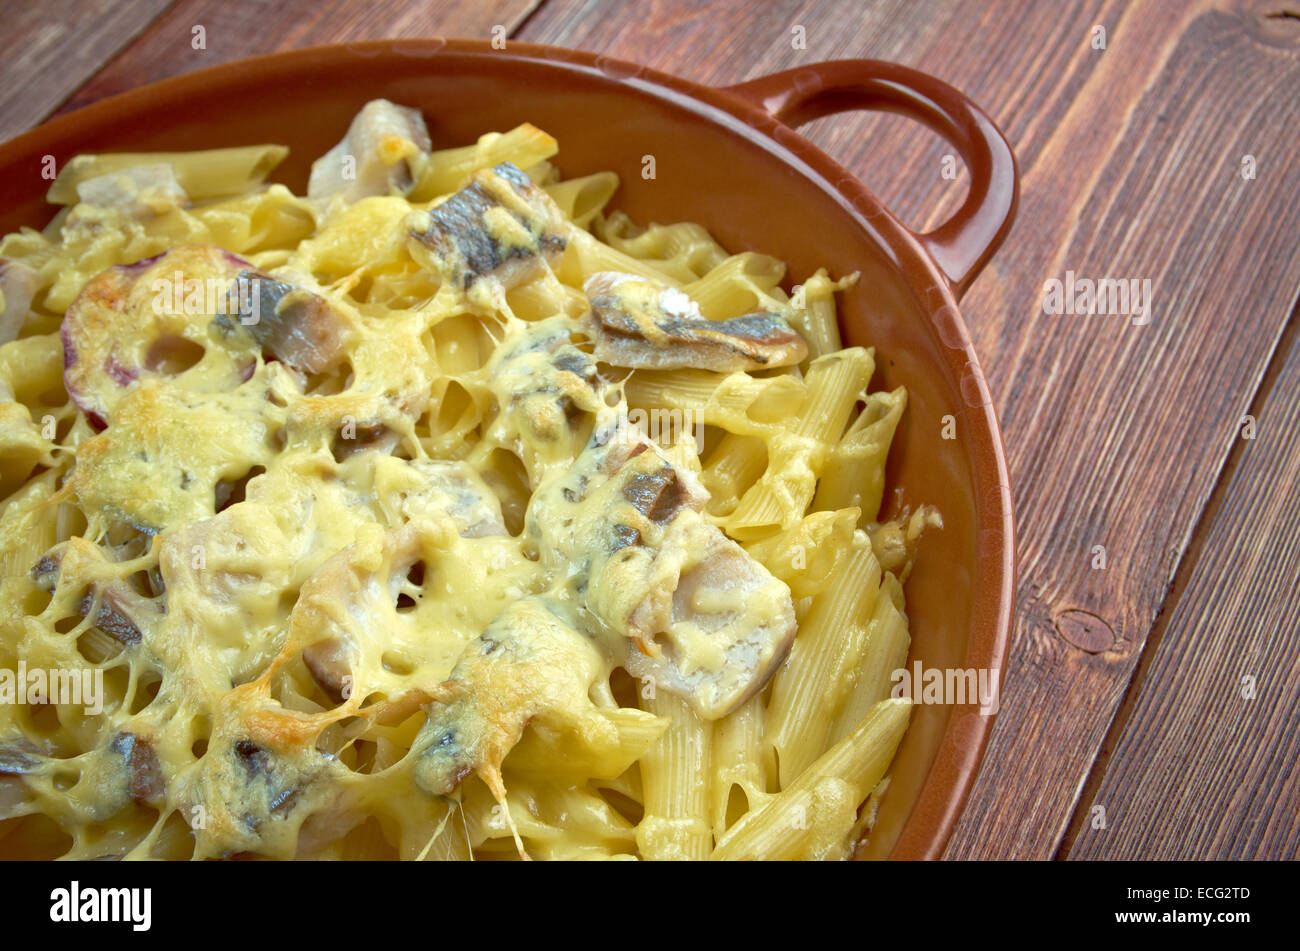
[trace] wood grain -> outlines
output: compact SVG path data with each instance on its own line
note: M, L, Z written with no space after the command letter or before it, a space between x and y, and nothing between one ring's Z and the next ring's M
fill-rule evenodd
M977 345L995 382L1013 475L1021 537L1020 622L1000 722L986 761L986 770L949 854L1046 857L1062 830L1157 616L1166 609L1171 583L1291 309L1300 280L1300 255L1291 236L1300 224L1296 169L1286 158L1300 145L1300 101L1284 92L1300 84L1297 49L1263 45L1243 18L1230 10L1197 13L1181 29L1135 5L1117 20L1105 55L1124 64L1122 85L1106 65L1083 88L1025 174L1021 221L1010 245L966 302L979 314L1002 308L1009 318L997 332L976 328ZM1068 270L1092 277L1151 279L1155 301L1152 322L1141 328L1114 318L1046 317L1039 306L1044 280ZM1114 647L1095 655L1060 637L1059 619L1069 611L1087 611L1115 633ZM1239 175L1243 154L1272 156L1266 171L1250 182ZM1106 546L1107 568L1092 570L1094 545ZM1154 846L1166 833L1154 826L1144 831ZM1131 63L1151 64L1147 77Z
M365 3L331 0L307 4L273 0L243 0L238 4L221 0L180 0L60 107L60 114L113 94L185 72L251 56L295 48L356 40L443 35L491 37L494 26L503 28L507 36L529 13L539 0L369 0ZM202 26L205 48L195 50L196 28Z
M797 65L838 58L865 57L910 62L908 52L936 41L946 22L959 18L957 0L942 0L929 6L924 17L907 0L887 0L869 5L843 1L820 3L792 0L755 4L734 0L706 3L682 3L666 0L638 3L598 0L548 0L521 29L518 39L585 49L637 62L713 85L728 85ZM873 188L906 221L919 226L938 221L958 206L965 193L965 175L955 182L940 176L941 157L950 151L936 135L897 116L865 113L828 118L809 124L804 133ZM918 192L916 201L903 208L898 201L904 179ZM879 134L885 129L895 133L884 140ZM917 168L931 169L932 174L917 175Z
M1300 607L1294 595L1300 584L1300 552L1293 528L1300 523L1300 433L1300 315L1292 317L1278 369L1250 409L1254 428L1240 427L1232 475L1222 487L1183 588L1145 671L1145 688L1137 696L1106 771L1082 803L1067 857L1074 859L1209 859L1294 858L1300 854Z
M0 58L5 82L0 83L0 141L7 141L37 124L166 8L172 0L6 0L0 3Z
M695 24L701 12L661 3L644 15L619 5L550 0L523 27L521 38L591 48L708 82L724 83L805 62L851 55L897 59L939 75L971 95L1003 126L1016 148L1024 175L1020 217L1007 243L962 305L999 405L1016 494L1020 544L1018 619L1001 710L983 773L947 854L958 857L1051 858L1066 826L1227 454L1235 425L1264 371L1300 283L1300 254L1289 237L1300 225L1300 190L1288 156L1297 151L1300 60L1288 35L1263 36L1257 10L1166 2L993 5L912 5L777 4L756 18L741 4L709 4L707 36ZM906 220L931 226L958 203L962 194L938 174L941 147L895 120L863 120L849 132L837 132L838 116L810 130L813 138L866 180ZM1069 269L1089 278L1151 279L1156 301L1152 323L1139 327L1117 317L1047 317L1041 309L1043 283ZM1253 182L1236 174L1246 153L1271 157ZM805 26L808 50L792 50L787 33L793 23ZM885 154L902 166L891 178L871 173ZM1091 570L1093 545L1107 547L1107 569ZM1090 46L1095 26L1106 29L1106 49Z

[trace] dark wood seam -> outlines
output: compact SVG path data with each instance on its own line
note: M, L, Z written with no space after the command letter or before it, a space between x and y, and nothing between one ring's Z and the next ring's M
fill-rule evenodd
M1106 775L1112 757L1123 736L1145 685L1148 671L1197 565L1213 525L1219 514L1223 501L1248 449L1248 440L1236 438L1223 462L1211 493L1197 519L1189 542L1176 568L1173 582L1166 591L1123 696L1081 789L1063 836L1053 855L1054 860L1067 859L1089 814L1093 800ZM1276 340L1267 365L1246 412L1257 419L1270 396L1290 352L1300 344L1300 289L1298 289L1288 318Z
M508 37L513 38L520 34L534 17L546 4L549 0L535 0L530 8L523 16L518 18L508 33Z

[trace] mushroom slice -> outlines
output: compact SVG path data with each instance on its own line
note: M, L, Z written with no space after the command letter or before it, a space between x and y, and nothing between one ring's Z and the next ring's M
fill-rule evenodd
M123 579L108 577L92 581L76 604L76 612L84 618L93 615L92 627L112 638L125 647L136 647L143 639L142 625L147 626L157 620L160 613L156 602L140 595ZM74 537L38 560L31 570L31 576L38 586L47 591L54 592L60 583L60 577L66 565L72 565L72 578L94 577L106 562L96 548L82 538Z
M302 652L302 659L313 679L335 704L340 704L350 696L352 683L351 665L353 652L349 644L338 638L331 638L306 646Z
M423 117L418 110L397 105L385 99L376 99L366 104L354 118L344 139L313 163L308 184L308 198L327 199L337 196L349 204L365 197L394 194L405 195L414 187L430 154L431 142Z
M19 736L9 741L0 742L0 775L20 775L35 771L46 761L47 757L29 738Z
M629 368L664 369L693 368L729 372L788 366L801 362L808 354L806 342L778 313L756 312L722 321L709 321L701 315L697 303L680 290L628 274L606 271L591 275L584 284L591 308L589 323L595 338L594 356L598 361Z
M493 278L505 290L536 276L545 261L553 260L566 249L563 215L550 197L514 164L505 161L494 168L477 170L468 185L427 212L413 212L406 221L409 232L408 248L415 261L428 270L440 274L445 284L468 291L479 281Z
M162 803L164 792L164 778L159 760L149 740L143 736L123 731L115 736L110 746L111 750L123 759L126 769L126 784L129 797L132 801L156 806Z

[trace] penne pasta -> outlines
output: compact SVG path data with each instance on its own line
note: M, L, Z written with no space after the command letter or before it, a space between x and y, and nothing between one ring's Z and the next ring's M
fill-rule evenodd
M382 99L366 106L338 144L314 164L307 197L266 179L287 152L280 146L85 156L70 161L50 189L54 220L0 239L0 679L15 664L103 677L102 702L0 703L0 856L419 860L845 858L870 827L911 708L887 695L910 644L902 587L923 528L942 522L928 505L879 523L888 451L907 404L904 390L869 393L875 352L840 346L835 295L856 283L817 271L790 297L784 262L756 251L730 253L698 222L638 225L611 204L621 183L612 171L564 179L556 140L530 123L435 152L419 112Z
M825 462L829 446L839 440L873 370L872 355L867 351L855 348L812 361L807 376L807 398L798 418L791 423L791 435L769 446L769 465L763 476L745 495L727 521L728 532L743 541L758 538L794 524L812 501L817 478Z
M762 806L771 796L767 791L769 775L776 775L770 746L763 743L764 708L762 695L754 695L737 711L713 725L713 769L709 787L711 824L715 841L720 841L728 829L743 815Z
M288 154L288 149L278 145L252 145L190 152L123 153L76 156L66 164L47 193L47 201L59 205L74 205L79 201L78 186L89 180L140 166L163 165L172 167L177 182L191 202L242 195L262 185L268 176Z
M698 279L684 286L683 291L697 303L703 315L712 320L722 320L764 308L771 300L769 292L777 288L785 273L785 264L766 255L747 252L730 257Z
M726 516L734 510L743 495L761 475L767 466L766 446L759 437L727 433L704 463L701 480L712 496L710 510L713 515Z
M671 259L663 260L644 260L624 254L579 230L572 235L570 246L557 271L559 278L572 286L581 287L587 278L596 273L604 271L612 271L634 275L667 285L674 285L691 279L692 275L690 271Z
M840 441L831 452L825 464L812 505L818 510L837 509L853 506L861 510L860 523L874 522L879 512L885 482L885 462L893 436L906 405L906 391L900 388L892 392L870 394L863 409Z
M777 534L745 545L748 552L763 563L772 573L788 584L795 598L806 598L824 593L832 581L834 569L844 552L851 549L854 543L854 530L860 516L856 508L846 508L832 512L815 512L808 515L798 524Z
M747 814L720 839L711 857L716 860L772 859L779 860L843 858L847 856L846 839L856 821L859 804L881 780L908 724L912 702L893 698L877 703L853 731L804 770L798 779L755 811Z
M830 730L829 736L832 743L839 742L863 719L874 705L890 696L894 682L892 673L905 667L910 641L906 619L901 610L903 598L902 588L895 576L887 573L883 578L873 607L865 644L859 660L846 674L847 696Z
M645 815L637 828L637 844L641 855L649 859L706 859L712 847L712 828L709 820L708 795L712 753L712 730L679 698L657 690L653 696L644 700L647 711L668 719L669 724L657 743L649 748L640 759Z
M554 138L529 123L524 123L505 133L488 133L480 137L476 145L432 151L422 175L409 196L411 202L425 202L450 193L462 187L474 171L481 169L492 168L503 162L509 162L522 169L527 169L553 157L558 151L558 144Z
M601 213L620 185L618 176L611 172L602 172L549 185L546 190L565 216L580 228L588 228L597 215Z
M668 716L627 708L616 708L602 712L610 726L605 735L578 735L538 729L528 731L508 757L507 766L518 773L541 774L569 778L589 778L611 780L622 774L638 761L643 761L655 744L673 725Z
M796 297L796 302L801 305L793 308L792 321L808 342L810 357L815 358L841 349L841 340L834 296L834 292L849 289L857 284L857 273L852 274L840 281L831 281L824 269L820 269L802 284L801 291Z
M782 786L787 785L826 749L833 719L843 704L852 672L858 668L869 638L872 612L881 580L881 571L869 544L860 536L852 549L838 560L824 593L816 598L785 665L775 679L764 732L777 753Z

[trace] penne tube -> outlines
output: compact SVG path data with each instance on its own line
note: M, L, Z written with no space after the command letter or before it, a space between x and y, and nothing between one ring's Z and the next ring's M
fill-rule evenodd
M710 404L715 393L722 384L722 379L716 374L701 370L682 370L678 371L637 371L625 382L625 393L631 406L646 408L689 409L702 413ZM709 424L709 420L701 420L705 425Z
M800 293L795 296L796 303L790 319L792 324L804 337L808 345L810 359L840 350L842 345L834 296L834 291L845 290L856 285L858 277L856 271L839 281L831 281L824 269L820 269L804 283Z
M766 448L761 439L757 437L727 433L704 463L700 480L711 494L710 511L715 514L726 515L733 511L743 494L759 478L766 467L767 459Z
M647 261L630 256L602 243L583 231L575 231L570 235L569 252L562 259L557 270L558 276L568 284L581 288L588 276L603 271L615 271L629 274L665 285L676 286L691 278L691 272L683 268L673 273L661 267L673 267L673 261Z
M767 304L766 292L778 286L785 273L785 265L777 259L764 255L748 252L731 257L699 279L684 286L681 290L697 302L703 315L712 320L728 319L760 309Z
M614 708L601 711L612 727L608 736L584 736L574 733L529 730L507 758L506 766L517 773L604 779L614 779L640 759L671 726L668 718L632 708Z
M746 812L756 809L768 800L767 776L774 771L770 746L763 743L763 696L757 693L734 712L713 724L713 771L710 781L710 818L715 840L721 839L728 827Z
M650 859L706 859L712 847L712 829L709 819L708 791L711 772L712 725L704 723L682 699L660 690L642 702L647 711L668 720L669 724L657 743L650 747L640 761L645 812L636 834L637 844L643 857Z
M755 539L792 525L803 515L815 492L816 480L830 444L838 440L873 371L872 353L859 347L816 359L810 367L807 378L808 397L804 408L791 427L791 436L769 450L770 460L767 472L746 494L727 521L728 532L742 541Z
M876 521L884 491L885 465L892 439L906 405L906 391L901 387L891 392L870 394L864 408L827 460L812 505L817 510L836 510L851 506L860 508L860 524Z
M491 132L481 136L475 145L434 151L430 156L420 179L408 196L412 203L425 202L460 189L477 169L493 167L507 161L526 170L554 156L558 151L558 144L554 138L529 123L524 123L507 132L501 133Z
M830 584L836 561L853 545L853 534L860 516L857 508L846 508L833 512L813 512L789 529L744 546L751 556L755 557L777 577L789 585L794 598L799 599L822 594Z
M865 647L857 664L847 672L848 695L830 731L831 743L838 742L855 727L876 703L890 696L893 685L893 672L905 667L910 641L906 618L901 610L903 595L900 583L894 575L886 573L882 579L880 591L874 604Z
M883 778L906 729L911 711L911 701L891 698L876 704L853 731L804 770L797 780L752 813L747 814L721 838L711 856L714 860L814 860L846 857L859 806Z
M871 616L882 576L875 556L864 536L857 537L854 547L839 558L825 592L816 598L799 631L786 663L773 680L772 698L767 711L766 736L777 752L782 788L789 784L825 750L833 721L848 691L850 673L857 669L867 645Z
M699 279L725 262L731 256L708 233L702 226L687 221L668 225L652 224L644 229L638 229L624 213L616 211L608 215L599 231L601 240L623 253L636 258L660 261L676 260L676 266L689 270L693 276L688 280Z
M191 202L241 195L262 185L270 173L289 153L285 146L266 144L187 152L115 153L76 156L66 164L47 193L47 200L53 204L72 205L79 201L77 186L87 180L137 166L168 164L173 168L177 181Z
M556 203L567 218L579 227L586 229L611 199L619 186L618 176L612 172L602 172L560 182L546 187L546 191Z
M515 316L524 320L541 320L560 313L578 319L587 309L587 299L579 292L555 279L554 275L548 272L540 278L512 288L507 295L507 302Z

